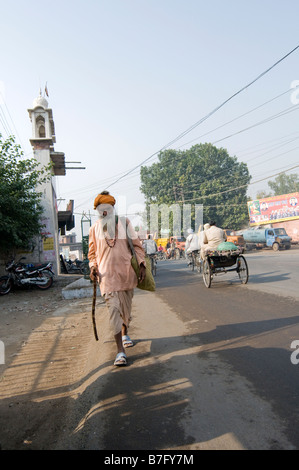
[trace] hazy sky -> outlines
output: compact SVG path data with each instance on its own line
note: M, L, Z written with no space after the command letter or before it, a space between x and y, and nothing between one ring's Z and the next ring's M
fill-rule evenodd
M116 198L126 197L129 213L134 210L133 204L143 204L143 197L139 190L139 169L114 184L118 178L158 151L262 73L299 44L298 23L299 4L297 0L228 1L174 0L54 0L50 2L12 0L1 4L0 29L1 58L0 75L1 107L0 132L6 137L3 121L16 136L26 155L33 155L30 144L31 126L27 110L47 82L49 94L48 102L53 111L56 135L55 150L65 152L66 161L79 161L87 170L68 170L66 177L58 177L57 196L63 199L59 207L63 211L69 199L75 199L76 226L79 232L82 211L89 212L94 218L93 201L98 193L107 187ZM292 82L299 81L299 49L171 147L184 149L201 142L211 142L247 163L254 182L299 164L299 126L298 111L299 93L291 89ZM248 193L253 198L258 190L268 189L266 180L250 185ZM156 154L147 164L158 161ZM277 113L288 112L277 118ZM297 168L288 173L298 173Z

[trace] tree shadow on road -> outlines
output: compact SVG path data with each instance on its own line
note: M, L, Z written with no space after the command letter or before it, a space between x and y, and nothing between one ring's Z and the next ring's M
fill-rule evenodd
M258 274L251 274L250 277L250 282L251 284L270 283L275 282L286 281L290 279L291 273L279 273L278 275L277 271L273 271L271 272L264 273Z

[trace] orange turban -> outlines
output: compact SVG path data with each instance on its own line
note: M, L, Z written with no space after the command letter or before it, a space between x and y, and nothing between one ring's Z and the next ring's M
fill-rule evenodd
M94 208L95 210L97 206L101 204L109 204L113 206L115 205L116 201L114 197L109 194L100 194L95 198L94 203Z

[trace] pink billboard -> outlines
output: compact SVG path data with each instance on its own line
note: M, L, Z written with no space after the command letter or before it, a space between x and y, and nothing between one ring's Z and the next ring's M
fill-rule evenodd
M299 192L281 195L247 202L250 222L252 226L256 225L269 224L277 222L289 221L290 220L299 219Z

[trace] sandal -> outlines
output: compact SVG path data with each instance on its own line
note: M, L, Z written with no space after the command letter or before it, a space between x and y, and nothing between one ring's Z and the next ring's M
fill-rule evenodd
M127 365L127 356L122 352L121 352L117 354L114 363L115 366L122 366Z
M123 345L125 348L130 347L132 347L134 343L133 342L128 335L124 335L123 337L122 335L122 339Z

